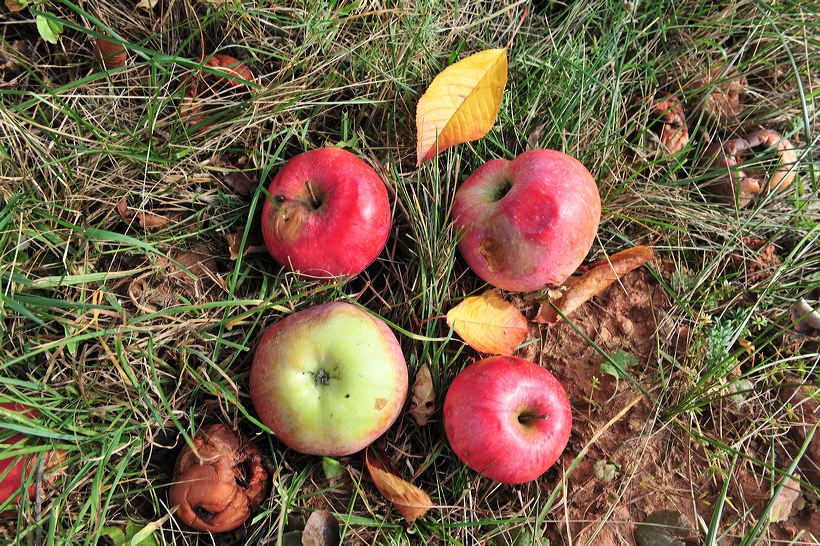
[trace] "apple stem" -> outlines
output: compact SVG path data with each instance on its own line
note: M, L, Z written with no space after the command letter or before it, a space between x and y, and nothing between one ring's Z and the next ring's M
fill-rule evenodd
M549 418L549 414L543 414L536 415L530 414L524 414L520 415L518 419L521 424L526 424L534 420L545 420Z
M306 181L305 184L308 191L311 197L311 203L315 210L316 209L320 207L321 203L317 198L312 188L310 181Z

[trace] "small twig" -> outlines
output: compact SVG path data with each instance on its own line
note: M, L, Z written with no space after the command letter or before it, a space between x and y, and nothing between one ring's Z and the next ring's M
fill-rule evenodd
M509 49L514 39L521 27L528 14L529 9L529 5L526 5L523 13L507 44L506 43L505 49Z
M442 319L447 317L447 315L437 315L426 318L420 321L418 325L420 327L431 320Z

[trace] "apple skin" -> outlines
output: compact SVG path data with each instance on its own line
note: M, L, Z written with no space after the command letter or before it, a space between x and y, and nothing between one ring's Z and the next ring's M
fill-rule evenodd
M509 484L518 484L534 480L545 472L558 460L570 437L572 422L571 408L566 393L555 377L547 370L531 362L514 357L498 356L478 361L464 369L451 384L444 402L444 420L445 432L452 448L460 460L476 471L493 480ZM524 422L518 420L522 416L543 416Z
M375 260L385 245L391 228L391 211L386 187L376 172L363 161L348 151L327 147L304 152L290 159L274 178L268 189L270 197L265 200L262 215L262 233L269 252L276 261L306 276L324 278L357 275Z
M0 459L0 476L4 476L0 482L0 505L10 498L18 493L24 481L24 474L33 471L37 460L37 455L28 455L19 457ZM5 410L22 413L28 417L34 418L40 414L34 409L14 403L0 403L0 407ZM2 443L9 445L13 445L26 439L24 434L16 433ZM33 484L28 490L29 499L34 495L35 488ZM14 501L19 504L20 496Z
M460 251L470 268L482 279L494 286L505 290L525 292L563 283L579 266L592 246L600 219L601 203L597 185L588 170L574 158L555 150L538 149L525 152L510 161L502 159L492 160L479 167L456 191L453 213L455 224L464 234L459 244Z
M276 323L264 332L258 344L250 372L250 395L260 419L287 446L302 453L327 456L349 455L363 449L384 433L395 421L404 405L408 388L408 374L405 359L396 337L384 322L351 304L336 302L313 307L293 314Z

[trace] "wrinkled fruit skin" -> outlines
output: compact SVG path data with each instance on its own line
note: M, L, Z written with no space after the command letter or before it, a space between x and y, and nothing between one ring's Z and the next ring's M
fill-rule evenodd
M181 113L182 117L189 126L201 124L210 116L211 111L216 110L219 106L208 106L208 100L216 100L223 101L242 91L247 92L247 85L241 81L237 81L235 78L253 82L255 78L253 72L239 60L231 56L222 54L214 54L204 62L204 66L217 69L225 73L225 76L220 76L203 71L188 80ZM208 123L200 126L200 132L205 131L216 119Z
M554 150L538 149L524 152L511 161L496 159L483 164L461 186L456 193L453 215L456 226L465 233L459 244L460 251L470 268L481 278L492 285L505 290L524 292L541 289L549 285L559 285L577 269L592 246L600 220L601 202L595 181L585 167L572 157Z
M18 494L23 484L31 474L35 472L38 461L38 457L35 453L27 456L0 459L0 476L4 476L0 482L0 505L16 495L14 502L19 503L21 499ZM6 410L22 413L30 418L36 418L39 414L38 410L14 403L0 403L0 407ZM50 451L44 455L44 470L48 470L60 464L64 457L64 452ZM17 433L1 443L11 446L26 439L25 434ZM31 485L28 489L27 494L30 499L35 495L35 486Z
M781 191L787 189L792 183L796 174L794 167L797 157L793 145L779 133L769 130L758 130L742 137L730 139L724 142L713 142L704 152L701 162L708 169L709 179L706 185L708 192L719 200L732 204L736 202L741 209L751 203L758 195L767 191ZM775 152L780 160L772 172L756 168L753 164L743 165L753 159L757 148L764 148Z
M732 70L727 71L726 67L722 64L713 67L700 79L695 82L697 88L703 88L707 94L702 105L703 110L716 122L724 123L740 115L743 109L743 101L748 83L745 77Z
M572 422L571 410L566 393L555 377L547 370L531 362L514 357L498 356L478 361L464 369L454 380L444 400L444 425L448 441L459 459L474 470L493 480L509 484L518 484L534 480L545 472L558 460L570 437ZM528 416L547 416L527 420Z
M362 450L385 432L397 418L404 404L408 388L408 374L405 359L395 335L383 321L350 304L334 302L300 311L276 323L264 332L256 350L250 374L250 395L260 419L287 446L302 453L327 456L347 455Z
M676 98L671 96L667 96L653 102L650 107L651 113L660 123L660 129L658 132L658 138L662 147L667 153L672 154L679 152L685 148L689 140L689 134L684 111L680 101Z
M385 246L391 227L390 206L386 187L375 171L363 161L348 151L335 148L322 148L302 153L289 160L275 177L268 188L271 197L265 200L262 217L262 230L265 243L272 257L281 264L309 277L328 278L357 275L373 262Z
M261 455L259 449L245 438L222 424L214 424L200 431L193 438L199 456L186 445L177 459L173 482L169 489L169 501L172 506L178 506L175 516L190 527L201 531L224 532L232 530L243 524L264 499L269 475L261 463Z

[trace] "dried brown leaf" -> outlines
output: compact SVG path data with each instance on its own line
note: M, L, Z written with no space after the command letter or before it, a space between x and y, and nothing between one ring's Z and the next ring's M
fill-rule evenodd
M447 322L463 340L477 351L489 354L511 354L528 336L528 326L526 318L511 304L492 291L488 291L479 296L468 297L447 313Z
M424 364L417 371L412 391L412 399L410 413L419 425L423 426L426 425L430 416L434 412L435 394L431 373L428 365Z
M309 517L301 536L301 544L304 546L337 546L340 542L339 524L335 517L329 512L325 510L315 510Z
M159 0L140 0L136 6L138 9L142 9L148 11L152 10L159 2Z
M611 256L609 260L591 269L580 277L573 279L567 283L567 289L557 301L543 300L538 313L534 320L536 322L551 324L558 322L560 315L553 306L557 307L564 315L569 315L590 299L602 292L619 278L649 261L653 256L652 248L644 246L639 246L622 251Z
M136 219L139 226L148 229L158 229L164 227L168 223L170 219L166 217L147 212L136 212L128 208L125 196L116 204L116 210L124 221L129 223Z
M240 171L228 173L225 177L225 179L229 186L239 195L248 197L253 194L258 186L258 182L256 178L251 177L248 173Z
M27 0L5 0L5 5L9 11L14 12L18 12L23 10L28 5L29 1Z
M243 250L242 251L242 257L249 254L266 253L267 249L262 238L261 233L258 229L252 229L249 233ZM238 259L240 254L240 247L244 231L244 227L233 233L226 234L225 238L229 248L230 254L230 258L233 262Z
M397 476L388 470L382 462L387 457L381 457L377 454L371 454L377 450L368 447L365 453L365 463L375 486L388 501L392 503L398 512L410 523L422 516L433 506L432 500L424 491Z

